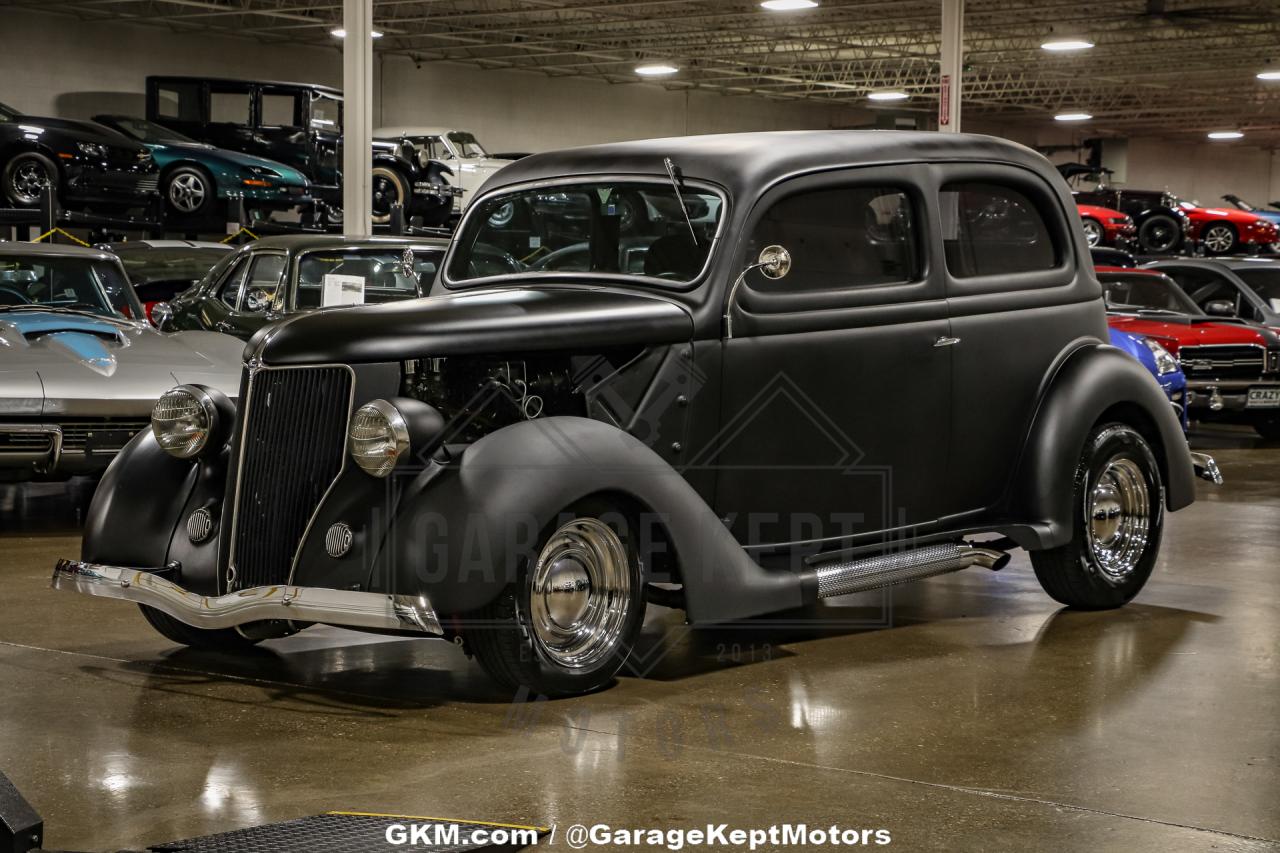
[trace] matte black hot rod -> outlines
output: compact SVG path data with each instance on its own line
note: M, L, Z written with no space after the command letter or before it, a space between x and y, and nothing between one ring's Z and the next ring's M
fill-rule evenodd
M975 565L1001 569L1016 546L1029 550L1037 577L1053 599L1080 608L1119 607L1139 592L1155 565L1165 513L1192 503L1194 473L1217 477L1211 458L1192 459L1176 416L1145 368L1107 342L1103 301L1069 190L1042 156L996 138L871 131L722 135L616 144L531 156L498 172L467 211L428 299L299 315L267 326L248 342L239 411L215 389L180 385L157 402L151 431L139 435L112 464L92 502L81 560L58 563L54 587L138 602L153 627L177 643L228 648L322 624L457 639L500 682L555 695L604 686L625 662L649 601L684 609L693 624L741 619Z

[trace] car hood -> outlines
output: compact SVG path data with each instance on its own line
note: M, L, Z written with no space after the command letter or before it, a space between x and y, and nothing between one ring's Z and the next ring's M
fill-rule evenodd
M269 169L281 175L284 180L299 183L306 183L305 178L301 173L292 167L276 161L198 143L192 144L165 143L162 147L176 153L185 153L206 163L220 162L243 168L255 167Z
M691 340L693 330L692 316L679 304L657 296L614 289L545 286L537 288L511 287L471 291L378 305L313 311L272 324L254 334L245 350L245 358L257 357L267 364L349 363L397 361L412 357L540 351L572 348L601 348L639 344L668 344Z
M1267 345L1267 335L1260 329L1253 326L1187 316L1179 318L1160 319L1122 314L1110 314L1107 321L1112 328L1127 332L1176 342L1178 347L1220 344L1246 344Z
M76 141L92 142L135 151L148 151L146 147L119 132L93 122L46 117L26 116L19 116L15 122L57 131L64 136Z
M234 398L239 388L241 343L231 337L207 332L193 332L165 335L146 325L53 312L26 311L0 314L0 410L11 414L58 415L146 414L160 394L179 383L196 383L217 387Z
M1217 221L1226 221L1241 225L1248 225L1260 219L1256 214L1236 209L1216 207L1212 208L1196 208L1184 211L1194 220L1202 222Z

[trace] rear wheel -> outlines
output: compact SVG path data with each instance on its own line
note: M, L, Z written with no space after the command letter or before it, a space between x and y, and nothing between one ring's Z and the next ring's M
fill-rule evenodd
M372 221L376 223L387 223L390 219L392 206L397 204L404 208L408 207L409 191L408 181L397 170L384 166L373 167L371 178L372 190Z
M1096 427L1085 444L1073 482L1073 534L1070 542L1057 548L1030 553L1035 573L1044 590L1054 599L1069 606L1084 609L1103 609L1121 606L1133 598L1147 581L1156 562L1163 524L1163 487L1160 471L1149 445L1137 431L1119 422Z
M201 629L186 624L157 609L144 605L139 605L145 619L155 630L168 639L179 644L203 650L235 652L246 650L257 644L261 640L248 638L233 629Z
M24 152L14 156L5 167L3 173L3 187L4 197L13 205L19 207L33 207L40 204L42 193L46 187L57 186L57 166L48 158L38 152Z
M1223 223L1214 223L1203 232L1202 239L1206 252L1213 255L1220 255L1229 254L1235 250L1238 242L1236 232L1230 225Z
M1082 224L1087 243L1090 248L1102 245L1104 240L1105 232L1101 223L1097 220L1090 218L1083 218Z
M1162 214L1157 214L1146 219L1138 229L1138 242L1143 250L1153 253L1165 253L1173 250L1181 243L1182 234L1181 229L1173 217Z
M642 561L634 544L635 526L630 517L599 501L579 503L565 513L573 518L557 526L544 540L534 564L522 566L515 582L476 615L489 624L466 633L467 643L489 675L509 689L527 688L536 693L549 696L582 694L606 686L627 660L642 624L645 608Z

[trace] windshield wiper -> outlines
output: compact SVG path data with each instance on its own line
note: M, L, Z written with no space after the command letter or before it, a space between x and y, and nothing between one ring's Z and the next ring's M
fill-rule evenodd
M677 171L671 159L668 157L664 159L664 165L673 188L678 206L682 213L687 225L695 247L699 246L696 233L687 209L684 204L683 197L680 185L680 181L677 176Z

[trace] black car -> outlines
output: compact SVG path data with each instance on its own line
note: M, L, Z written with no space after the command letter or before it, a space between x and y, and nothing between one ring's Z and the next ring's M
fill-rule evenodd
M249 340L239 409L211 389L178 386L158 402L151 431L133 441L102 482L90 508L81 558L58 563L53 586L141 603L150 624L176 643L232 649L319 623L454 640L503 685L571 695L604 686L628 659L649 601L684 610L690 624L723 623L976 565L999 570L1018 546L1029 550L1038 581L1055 600L1084 609L1116 608L1138 593L1155 567L1165 513L1192 503L1195 463L1166 397L1140 362L1110 345L1103 298L1068 190L1041 155L992 137L928 133L826 131L701 136L595 146L531 156L502 169L468 207L428 298L293 316L265 326ZM514 269L489 262L505 205L533 208L550 192L567 199L538 215L588 217L587 249L565 268L540 265L530 244ZM676 212L634 257L636 235L622 236L622 197L667 198ZM538 222L535 234L576 230Z
M396 237L349 237L334 235L290 235L261 238L220 259L197 285L180 294L158 312L165 331L206 329L226 333L247 339L267 325L291 314L343 304L374 304L418 298L428 293L448 242L438 238ZM335 276L348 286L346 294L335 295Z
M276 161L295 168L312 182L312 193L336 213L341 206L343 99L342 91L322 85L184 76L148 76L146 82L146 119L194 139L224 149ZM453 210L453 199L463 191L446 180L452 169L446 164L420 154L407 144L374 141L372 153L372 210L374 223L388 222L392 204L401 204L407 218L417 218L425 227L447 224Z
M1143 253L1164 254L1176 251L1186 243L1192 224L1175 195L1166 191L1118 188L1105 183L1111 170L1088 167L1081 164L1065 164L1058 167L1059 173L1070 182L1091 181L1097 185L1090 189L1073 189L1076 204L1088 204L1120 211L1131 217L1137 228L1137 245Z
M69 209L120 211L151 207L157 200L158 169L148 149L119 133L90 122L23 115L0 103L0 206L35 207L39 205L44 187L55 186L59 202Z

